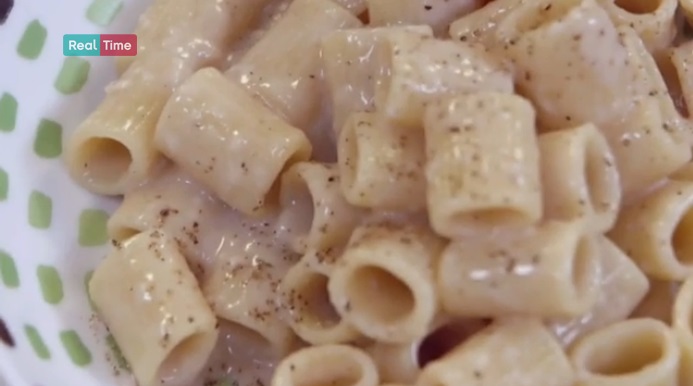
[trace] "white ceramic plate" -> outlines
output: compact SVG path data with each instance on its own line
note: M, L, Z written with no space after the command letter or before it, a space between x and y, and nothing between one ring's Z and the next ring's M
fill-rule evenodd
M115 202L92 195L79 188L71 181L62 164L63 143L69 134L103 98L104 86L116 77L113 59L108 57L67 58L62 55L63 34L131 33L139 15L150 2L141 0L14 0L15 4L0 27L0 317L13 340L13 347L0 342L0 371L11 386L64 385L133 385L130 375L120 368L114 351L108 347L106 330L94 319L85 290L85 278L106 252L105 221ZM9 0L0 0L1 10Z

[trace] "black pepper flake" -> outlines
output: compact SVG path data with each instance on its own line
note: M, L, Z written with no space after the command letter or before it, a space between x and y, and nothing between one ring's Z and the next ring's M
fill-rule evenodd
M433 7L430 5L426 5L425 4L424 9L429 10L431 10Z
M6 346L11 347L15 347L15 342L13 337L3 320L4 319L0 318L0 342L4 343Z
M4 24L6 20L7 20L14 5L14 0L0 0L0 25Z

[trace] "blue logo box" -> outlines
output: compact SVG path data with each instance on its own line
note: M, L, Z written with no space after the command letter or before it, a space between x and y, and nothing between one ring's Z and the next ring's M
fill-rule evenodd
M99 34L65 34L63 37L63 52L64 56L100 56L101 41Z

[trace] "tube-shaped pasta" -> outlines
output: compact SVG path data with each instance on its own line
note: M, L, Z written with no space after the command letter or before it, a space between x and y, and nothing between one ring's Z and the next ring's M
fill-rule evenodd
M346 202L340 189L340 179L342 178L336 164L322 164L311 162L299 162L286 171L281 177L280 202L282 209L279 222L284 226L291 238L290 243L296 252L303 253L309 248L321 250L345 245L364 212Z
M678 5L678 0L597 0L600 4L607 12L616 25L622 25L631 27L636 31L650 52L655 53L669 46L676 34L675 16Z
M486 53L482 46L402 34L403 35L389 35L376 45L376 54L382 70L376 81L375 92L375 106L384 116L400 125L417 129L421 126L426 105L441 97L484 90L511 93L513 89L512 75L492 56Z
M491 92L480 93L439 100L430 104L425 113L425 137L427 157L426 173L428 210L432 227L440 234L452 238L467 233L499 226L530 225L542 217L542 201L538 149L534 123L534 112L530 103L518 96Z
M199 244L199 235L208 231L209 227L214 226L209 220L214 212L219 210L218 205L200 186L183 173L172 168L167 170L155 180L125 195L124 199L121 204L110 217L107 223L107 232L110 238L120 244L132 236L141 232L157 229L161 229L168 235L176 241L190 268L198 279L203 277L205 272L212 268Z
M689 41L671 49L671 57L670 59L676 73L676 80L681 91L681 97L683 100L679 102L682 108L687 114L689 118L693 115L693 41Z
M692 323L693 319L693 276L689 276L682 285L680 289L673 305L672 316L672 326L681 350L680 371L680 385L688 385L693 384L693 327Z
M449 386L472 385L517 386L573 386L574 375L569 362L561 347L549 331L537 319L512 318L498 321L476 334L449 354L430 364L424 369L416 384L418 386Z
M339 262L335 267L329 280L328 287L331 301L341 316L366 336L386 342L395 343L402 343L410 341L427 332L438 310L438 300L433 276L439 253L443 245L441 240L424 228L415 226L399 226L391 224L377 224L356 228Z
M311 153L311 144L302 131L287 124L258 101L247 94L245 90L226 79L215 69L207 68L197 72L183 84L171 98L165 107L155 133L156 146L183 169L209 188L223 201L232 207L248 215L258 215L269 205L273 204L281 171L296 162L307 160Z
M301 386L324 385L357 386L375 386L379 384L378 372L371 358L358 348L345 345L324 345L305 348L295 352L284 359L276 369L271 386Z
M544 219L569 220L584 218L591 223L590 228L597 232L605 232L614 225L620 206L621 197L620 182L613 155L605 138L593 124L586 124L575 128L542 134L537 138L539 146L544 209Z
M226 72L227 77L237 81L251 93L257 96L275 112L285 118L289 124L304 129L310 128L319 115L321 106L320 81L321 75L320 42L324 35L338 29L359 27L363 24L346 9L330 0L294 0L282 17L241 59L238 63Z
M660 321L644 318L637 318L622 321L600 329L578 340L570 350L569 356L576 373L576 386L677 386L677 375L681 353L671 328Z
M447 32L450 23L460 16L467 14L483 6L483 0L370 0L366 0L368 8L370 24L375 26L405 24L421 25L422 24L430 25L436 33L436 35L441 35Z
M596 304L600 278L599 249L594 235L583 231L584 223L580 221L567 222L549 222L517 234L461 239L451 242L440 258L437 275L437 282L444 310L453 315L464 317L501 317L509 314L532 315L547 317L573 317L585 313Z
M352 342L362 337L360 333L339 315L330 301L328 289L328 281L333 268L340 256L341 251L335 247L324 250L310 249L302 258L300 262L293 266L282 279L281 290L285 307L288 311L288 323L296 334L305 341L314 345L336 343L345 343Z
M531 3L536 4L536 1L518 0L494 0L482 7L482 8L461 17L450 24L449 32L451 39L463 42L475 42L490 46L497 40L495 34L498 27L505 18L516 8L524 4Z
M566 318L548 320L548 326L566 347L581 336L604 326L626 319L645 296L649 288L649 282L647 278L640 270L620 249L604 236L597 236L598 253L601 267L600 289L596 303L589 312L574 318L567 319Z
M443 356L470 337L488 325L485 321L473 319L466 319L450 321L448 317L439 317L427 334L407 343L392 344L377 342L365 349L373 359L378 369L382 382L396 382L406 384L411 384L415 382L421 371L428 363Z
M676 282L652 279L651 278L649 290L645 296L632 313L630 317L645 318L651 318L659 320L667 324L671 324L671 311L680 288L680 283Z
M496 42L503 43L501 52L514 62L518 89L536 104L538 122L544 130L557 130L565 126L592 122L599 127L604 123L621 114L629 107L633 74L626 65L628 53L607 13L593 0L567 0L556 2L552 0L539 0L515 7L499 25L495 34ZM547 55L556 59L554 71L543 71Z
M137 55L128 57L115 57L117 73L122 74L136 60L140 60L153 52L164 51L182 58L191 57L205 60L202 66L216 66L221 62L226 54L225 48L234 40L239 39L257 20L263 8L271 0L228 0L224 2L201 2L197 0L184 0L173 2L166 0L157 0L152 3L140 17L134 33L137 37ZM224 27L232 27L231 31L226 32Z
M115 195L122 194L137 186L150 176L160 157L153 143L153 133L163 107L177 86L198 69L214 63L226 49L246 31L249 25L259 18L265 0L258 1L238 0L205 2L182 0L173 5L164 0L154 11L157 15L155 31L168 31L174 22L182 26L169 33L177 37L171 40L169 49L153 49L132 64L119 80L108 88L106 97L97 108L74 132L67 146L66 161L72 178L87 189L97 193ZM181 8L192 9L196 10L184 18L175 17Z
M424 167L426 161L423 131L409 129L387 121L377 113L353 113L347 120L341 133L338 144L338 161L341 177L341 187L346 200L356 206L389 210L419 210L426 207L426 183Z
M267 346L271 348L276 355L283 356L292 350L296 343L295 335L285 320L278 304L279 287L283 276L287 273L290 265L295 262L291 254L280 250L263 247L259 250L239 256L240 252L231 250L218 257L211 274L203 284L203 291L207 300L217 316L222 319L238 324L255 332L264 339ZM252 248L252 242L242 247ZM255 243L261 245L268 241Z
M338 135L349 115L355 112L368 111L374 111L374 89L377 76L384 69L377 67L383 63L377 62L373 47L387 35L402 35L414 39L433 36L431 28L425 24L416 26L397 26L381 28L363 29L352 29L335 31L326 36L322 41L321 52L324 74L332 98L333 131Z
M653 277L666 280L682 280L693 273L693 240L690 236L693 225L693 182L683 181L671 181L655 191L641 201L623 209L616 224L609 234L611 239L629 255L639 266L644 272Z
M100 315L118 343L124 356L128 361L137 380L141 386L168 385L188 386L205 364L215 344L217 337L216 319L206 302L192 273L188 268L184 258L178 251L174 240L161 231L153 230L135 236L118 246L98 267L89 283L90 295ZM128 307L128 312L122 310L125 303Z

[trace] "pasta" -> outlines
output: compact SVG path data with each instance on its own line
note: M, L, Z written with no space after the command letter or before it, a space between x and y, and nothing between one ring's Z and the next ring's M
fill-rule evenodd
M254 215L262 213L267 205L276 204L273 189L282 170L296 162L307 160L311 156L312 146L301 130L287 124L240 88L227 80L216 69L208 68L199 71L183 84L165 106L155 134L155 143L161 151L206 185L229 205L247 214ZM259 157L272 153L273 161ZM194 149L184 153L179 150L184 146ZM193 115L187 112L198 106L198 112ZM202 111L199 106L206 106Z
M320 58L318 49L322 35L340 29L359 27L362 23L348 11L330 0L294 0L286 11L284 15L241 59L238 63L226 72L227 77L236 81L267 104L277 114L286 119L288 123L300 128L307 128L314 124L320 112Z
M164 32L174 38L169 49L151 50L146 49L144 55L133 63L118 81L108 87L106 97L99 107L78 127L69 142L66 151L68 168L74 180L91 190L102 194L115 195L122 194L143 182L154 172L160 158L152 142L153 131L165 103L177 86L198 69L214 63L219 54L225 51L231 43L240 37L260 14L261 7L247 5L247 0L232 0L197 4L191 0L184 0L178 4L181 8L171 7L169 2L161 1L143 21L142 27L152 33L145 33L145 46L150 36ZM183 19L176 17L179 11L189 15L179 31L171 31L169 23ZM145 26L151 21L151 29ZM262 0L256 5L260 5L267 0ZM190 6L195 10L190 15Z
M305 252L308 247L320 250L343 246L349 238L353 229L359 221L362 215L362 211L348 204L342 196L340 189L340 175L335 164L327 165L305 162L301 162L294 165L282 175L280 190L280 201L282 208L282 212L280 220L292 234L291 246L299 253Z
M424 334L429 328L438 310L438 302L434 284L433 271L442 247L442 241L427 231L418 227L402 227L383 224L356 228L339 262L335 267L329 280L328 287L330 298L340 315L366 336L390 343L402 343ZM382 297L376 294L386 291Z
M325 250L310 249L302 258L300 262L293 266L286 274L282 280L281 286L288 315L288 323L296 334L304 340L312 344L349 343L360 340L362 336L355 328L338 314L329 297L328 282L335 265L341 256L341 250L336 248L329 248Z
M436 0L432 1L414 0L367 0L370 23L373 25L386 25L409 24L418 25L422 24L431 25L438 35L446 31L449 24L458 17L480 8L483 2L480 0Z
M338 161L341 178L342 191L347 201L356 206L392 210L420 210L426 207L426 187L424 171L425 158L424 136L422 132L408 129L388 122L375 113L354 113L348 118L340 135L338 146Z
M188 385L203 367L215 343L218 334L215 317L207 304L183 258L172 239L160 230L137 234L118 246L95 272L89 285L90 295L120 346L123 354L132 366L135 375L143 386L163 385ZM117 306L123 303L128 304L133 312L124 313Z
M616 246L608 238L601 236L597 241L601 268L600 289L596 303L589 311L577 317L571 318L556 318L549 320L549 327L564 345L568 346L581 336L601 327L626 319L646 295L651 287L648 279L630 259Z
M577 316L586 312L595 305L601 276L598 247L593 235L583 232L584 223L580 221L567 222L549 222L535 229L526 230L526 234L502 238L484 237L466 238L451 242L441 255L437 275L437 280L443 307L450 314L463 317L499 317L505 315L524 314L548 317Z
M616 225L609 233L612 240L622 248L640 267L647 274L663 280L683 280L693 272L693 266L690 261L692 255L690 243L691 211L693 204L693 183L685 181L672 181L653 192L642 200L623 210Z
M424 370L416 383L417 386L441 386L472 385L482 383L501 386L569 386L573 384L573 371L561 347L551 334L543 327L540 321L533 319L510 319L498 320L499 321L474 335L466 342L452 352L433 362ZM516 375L521 372L521 377Z
M68 171L76 181L94 193L124 196L105 227L113 249L95 270L88 287L96 311L119 345L138 385L217 386L685 386L693 382L693 225L693 122L692 43L684 18L693 23L690 0L175 0L155 0L138 22L139 55L115 60L120 78L110 86L98 108L72 133L65 152Z
M427 201L431 225L436 232L452 238L476 230L500 225L515 226L530 225L542 217L542 203L537 140L534 134L534 112L530 104L522 98L508 94L488 93L478 93L449 99L443 99L427 107L425 118ZM493 171L487 166L489 162L498 162Z
M666 324L656 320L644 318L623 321L593 332L577 342L570 350L570 359L576 371L576 386L605 385L652 385L673 386L677 385L679 363L681 354L673 332Z

